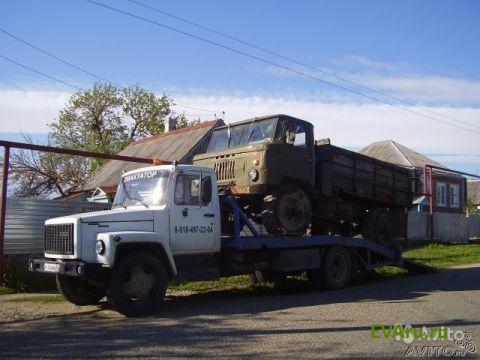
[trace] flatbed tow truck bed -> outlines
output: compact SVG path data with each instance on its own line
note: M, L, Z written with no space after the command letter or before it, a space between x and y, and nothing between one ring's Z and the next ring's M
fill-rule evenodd
M310 269L326 269L321 265L325 260L327 251L333 248L337 249L342 248L348 252L351 263L352 276L361 271L366 271L381 266L391 266L402 267L414 272L429 272L433 269L413 263L402 258L402 250L400 246L393 244L388 247L360 237L349 237L336 235L288 236L274 236L260 235L255 226L238 205L232 197L224 196L221 201L227 203L232 208L233 218L233 235L227 236L222 236L222 254L221 269L222 275L228 275L259 271L293 274ZM252 235L245 235L248 231Z

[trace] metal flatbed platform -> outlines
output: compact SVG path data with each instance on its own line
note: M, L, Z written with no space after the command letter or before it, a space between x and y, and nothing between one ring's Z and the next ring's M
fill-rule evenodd
M222 236L222 249L227 251L258 250L280 250L297 249L320 248L327 246L342 246L351 249L357 256L362 263L368 268L384 265L402 266L404 262L401 254L402 252L399 246L395 246L388 247L360 237L348 237L336 235L289 236L270 236L260 235L255 227L233 198L226 196L221 200L227 202L232 209L234 216L234 234L231 236ZM244 227L248 228L252 234L251 236L245 236L241 234Z

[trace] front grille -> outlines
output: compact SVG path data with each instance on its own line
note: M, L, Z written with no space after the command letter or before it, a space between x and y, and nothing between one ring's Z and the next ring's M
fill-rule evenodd
M63 254L70 255L74 253L74 224L57 224L53 225L45 225L45 252L53 254Z
M225 161L218 162L214 164L214 169L216 173L217 179L218 180L220 181L225 180L233 180L235 176L235 160L223 160Z

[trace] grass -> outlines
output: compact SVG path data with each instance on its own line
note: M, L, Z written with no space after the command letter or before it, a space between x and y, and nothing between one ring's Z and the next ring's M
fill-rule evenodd
M467 244L456 244L431 242L431 243L416 244L408 246L403 254L404 258L410 260L439 269L444 269L453 266L480 263L480 243L476 242L472 242ZM169 288L174 291L211 292L220 292L231 291L235 293L271 293L275 291L273 284L269 283L258 285L253 285L248 276L236 276L228 278L224 278L214 281L188 282L180 283ZM353 284L361 284L388 279L403 277L408 275L408 271L402 268L386 266L371 271L359 274L359 276L353 280ZM304 285L298 284L298 290L304 289Z
M403 254L404 258L434 267L438 269L442 269L457 265L463 265L476 263L480 263L480 243L474 242L463 244L437 243L434 242L410 247Z
M242 276L234 276L213 281L208 281L186 282L181 283L168 287L174 291L186 291L199 292L215 290L217 291L228 290L239 290L252 285L248 275L244 275Z
M472 242L465 244L452 244L431 242L426 244L425 243L408 246L403 254L404 258L439 269L443 269L457 265L463 265L475 263L480 263L480 242ZM257 285L252 284L248 275L224 278L214 281L184 282L170 286L168 289L174 292L180 292L185 291L198 293L215 292L228 292L232 294L248 294L252 293L259 294L270 294L276 291L272 283ZM369 272L362 273L357 278L353 280L353 284L360 284L392 278L402 277L408 275L407 270L394 267L382 267ZM39 295L37 296L24 297L23 301L42 303L51 303L65 301L61 295ZM5 286L0 286L0 295L19 292ZM301 291L305 286L306 281L297 281L298 285L292 285L296 290Z
M66 301L64 297L61 295L34 295L32 296L25 296L20 299L19 298L6 300L6 301L11 302L18 302L16 301L28 302L44 304L57 303Z
M15 290L9 287L4 285L0 285L0 295L11 294L12 294L16 292Z

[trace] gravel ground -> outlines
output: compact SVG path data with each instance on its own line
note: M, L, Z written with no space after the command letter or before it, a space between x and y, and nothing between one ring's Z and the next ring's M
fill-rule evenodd
M171 294L165 304L164 310L156 316L137 319L126 318L113 311L104 302L99 306L77 307L66 302L41 303L36 295L0 295L0 357L65 358L106 358L129 357L135 358L182 357L293 358L358 358L362 357L381 358L402 358L410 345L391 339L374 340L371 336L371 323L388 324L396 323L431 326L444 326L469 332L477 346L477 353L469 353L474 358L480 351L480 265L449 269L437 274L421 275L355 286L338 291L324 292L301 292L293 294L251 295L220 293L188 294ZM452 342L416 342L411 345L452 345Z

